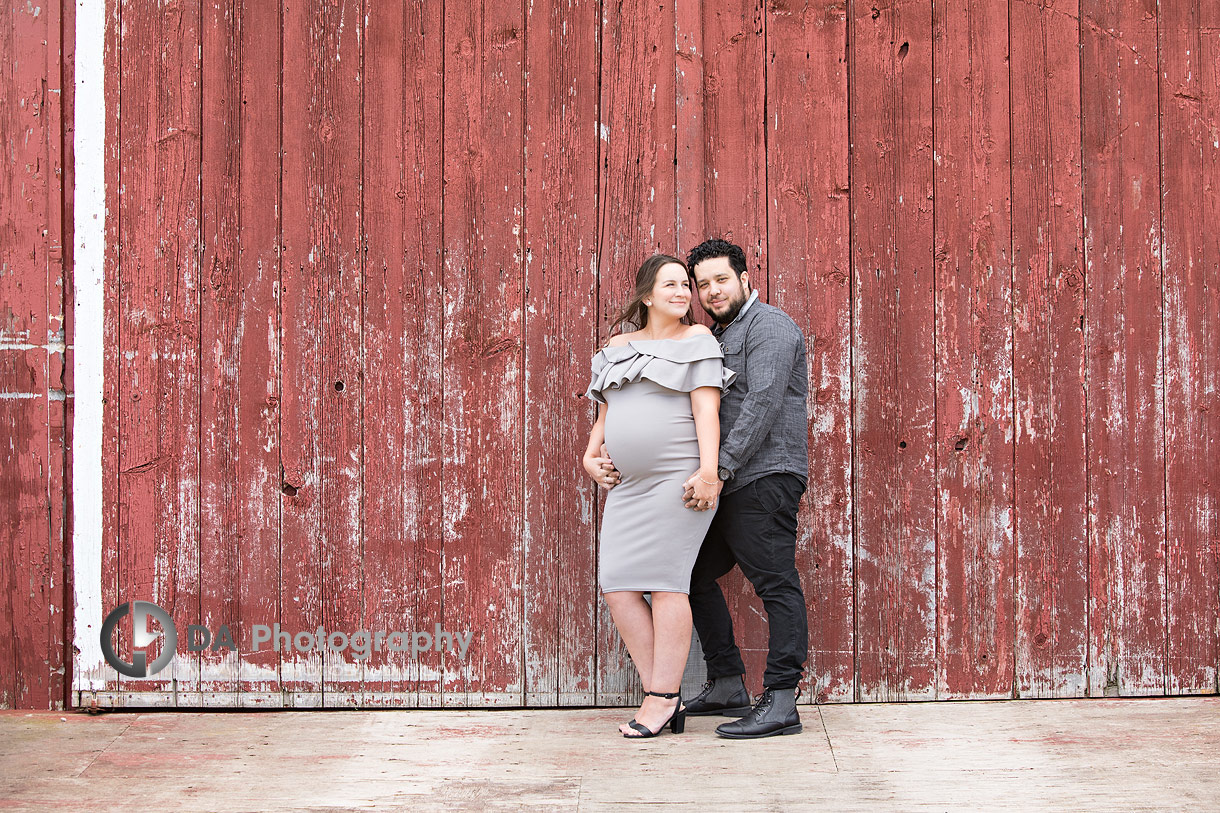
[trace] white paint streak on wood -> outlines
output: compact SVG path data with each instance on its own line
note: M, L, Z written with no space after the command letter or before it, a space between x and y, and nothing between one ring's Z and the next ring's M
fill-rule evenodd
M105 115L104 80L105 0L78 0L76 14L74 231L76 242L73 274L75 293L74 377L76 398L73 428L73 563L75 598L75 645L74 690L105 687L99 633L102 620L101 591L102 509L103 344L105 228Z

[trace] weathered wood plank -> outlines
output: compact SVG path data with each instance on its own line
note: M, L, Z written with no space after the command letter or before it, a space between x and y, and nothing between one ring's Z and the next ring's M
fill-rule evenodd
M280 625L285 632L314 631L323 624L322 544L323 436L331 431L324 423L324 389L334 386L324 378L322 324L325 262L336 262L335 233L322 228L334 203L336 176L334 151L326 147L335 137L335 123L323 92L326 62L334 61L322 12L317 6L292 4L282 8L281 187L280 343L281 573L283 592ZM281 653L281 684L283 691L310 694L305 705L322 706L323 654L316 649L311 652Z
M56 347L48 349L48 384L53 394L48 416L49 428L48 476L50 539L47 564L52 579L47 588L48 600L46 652L39 666L48 672L48 707L63 709L70 695L72 652L70 597L70 552L69 491L71 383L67 350L70 341L70 310L73 306L71 261L72 223L71 186L74 182L71 146L73 135L70 123L73 115L71 88L73 83L75 8L72 3L44 7L40 15L46 18L45 46L43 53L46 94L42 114L46 120L48 146L47 257L48 338L55 337Z
M441 87L443 51L440 4L370 4L366 21L365 81L377 94L366 100L364 119L365 163L366 298L363 316L366 356L364 555L365 630L432 631L441 618L441 472L444 393L442 377L441 174ZM440 656L387 651L370 656L364 688L366 704L384 692L403 705L419 705L440 692Z
M5 101L0 117L0 142L9 168L0 184L0 300L5 308L0 328L0 417L6 436L0 455L0 511L7 518L0 533L0 627L4 630L0 647L0 708L52 708L63 703L63 532L62 451L65 398L62 390L63 294L59 80L59 8L41 9L25 4L11 4L0 27L0 52L6 55L0 93Z
M122 370L120 283L123 263L119 240L120 186L122 179L122 128L119 115L121 80L118 57L123 39L121 31L121 0L106 0L106 26L103 59L105 65L104 90L105 107L104 172L105 224L103 320L102 329L106 350L103 354L101 460L102 488L102 535L100 596L102 604L99 615L103 615L121 603L119 596L120 509L119 500L121 385L120 378ZM83 663L82 677L98 665L93 663Z
M1215 28L1205 32L1204 23L1220 24L1220 10L1199 0L1163 0L1159 5L1160 126L1163 234L1162 259L1164 307L1166 504L1167 692L1175 694L1217 692L1220 643L1220 483L1215 474L1215 462L1220 453L1220 322L1220 244L1215 235L1220 158L1220 66L1220 38Z
M64 651L62 663L63 707L70 707L73 701L75 654L74 648L76 619L74 595L75 589L74 559L72 542L74 531L73 485L75 408L75 292L76 276L75 189L77 181L75 145L76 77L77 52L75 33L77 21L75 4L65 4L62 9L60 46L63 64L57 66L60 88L63 143L61 157L63 170L60 185L62 208L61 244L63 333L65 345L61 358L63 388L65 395L62 435L62 464L57 466L57 482L52 483L52 494L58 494L64 559L61 572L63 584L61 631ZM105 30L95 33L104 42ZM48 65L57 61L48 54Z
M1015 433L1014 530L1016 549L1015 617L1016 689L1020 697L1068 697L1084 695L1087 648L1087 563L1083 321L1084 285L1081 200L1080 73L1077 3L1061 7L1019 3L1011 6L1014 350L1013 359Z
M854 695L854 600L852 546L850 221L848 116L847 25L845 6L772 2L766 18L767 115L758 129L770 127L767 143L768 261L772 302L795 318L806 338L810 374L808 398L810 477L800 516L797 561L808 608L810 651L803 688L805 696L819 701L850 700Z
M1220 223L1220 6L1201 6L1202 57L1199 64L1205 66L1203 118L1209 123L1210 143L1204 138L1203 222L1207 224ZM1220 480L1210 473L1206 481L1210 491L1207 498L1209 529L1206 535L1206 551L1211 560L1216 580L1220 581ZM1220 328L1215 315L1220 312L1220 303L1216 303L1216 296L1220 294L1220 283L1213 276L1207 287L1212 299L1203 312L1211 317L1206 323L1212 363L1220 356ZM1208 425L1207 432L1214 451L1220 435L1220 384L1216 383L1215 366L1208 392L1209 397L1207 408ZM1210 227L1204 231L1205 243L1204 256L1214 274L1220 266L1220 231ZM1220 694L1220 611L1213 614L1216 647L1216 693ZM1176 645L1171 639L1170 646L1175 649Z
M201 182L204 274L201 305L201 594L200 623L214 634L227 625L239 650L208 648L199 655L204 703L240 707L245 693L279 692L279 656L268 642L252 652L253 625L272 625L280 619L280 580L279 297L279 84L267 80L279 77L280 15L277 7L267 3L212 0L204 7L202 84L203 118Z
M138 3L124 4L121 11L120 70L120 185L123 195L118 212L121 261L119 304L120 413L118 567L119 601L150 600L170 612L179 630L197 621L199 608L199 329L200 5L195 1L160 8ZM198 690L198 660L179 656L163 671L147 679L124 679L124 688L146 691ZM123 656L129 660L129 639L124 638ZM148 651L151 662L164 638Z
M913 0L874 10L873 4L853 0L849 6L851 180L853 448L856 609L856 698L860 700L907 700L936 697L935 379L933 266L932 21L928 4Z
M326 631L352 632L361 629L364 585L362 566L364 546L362 519L364 460L364 355L362 318L364 293L363 192L364 181L362 125L365 91L361 29L365 8L360 0L319 3L314 9L318 25L317 54L320 150L322 210L313 223L321 238L322 290L320 332L322 352L321 447L322 585L322 620ZM360 703L364 666L348 648L344 653L327 651L323 657L323 689L325 705L346 706Z
M525 697L527 705L590 705L595 702L596 644L596 489L580 465L590 404L583 396L597 339L597 165L599 138L596 127L598 103L599 3L583 0L573 3L539 0L528 7L526 20L525 155L525 272L526 292L524 378L524 605Z
M692 247L712 235L706 220L706 197L713 197L715 193L706 186L705 169L708 165L705 113L706 82L704 0L674 0L675 43L674 57L675 125L674 153L675 159L674 182L677 243L673 254L681 256ZM695 305L694 311L699 320L710 325L710 318ZM718 53L726 50L712 37ZM748 0L740 0L739 7Z
M675 180L678 246L682 255L708 237L722 237L743 247L752 283L765 301L768 292L767 231L767 157L765 133L767 86L763 4L757 0L706 3L701 0L683 0L676 4L677 43L675 72L677 131ZM760 689L767 653L768 628L762 606L753 589L737 568L721 582L734 622L734 631L747 669L747 683ZM694 311L706 322L711 322L695 304Z
M599 120L599 195L598 282L599 344L605 344L610 319L629 298L638 266L654 252L673 253L677 244L675 201L675 162L676 93L674 73L675 11L673 0L628 0L603 8L601 40L601 94ZM630 704L638 700L636 676L602 598L597 598L597 704Z
M1083 98L1084 224L1086 283L1087 410L1089 501L1090 620L1089 627L1089 695L1161 693L1165 685L1165 484L1160 246L1156 13L1154 3L1120 4L1081 0Z
M765 106L767 82L762 0L717 0L678 0L676 7L677 40L675 68L677 130L675 150L678 159L675 179L678 249L683 253L713 235L735 242L744 249L751 276L762 297L768 293Z
M1013 536L1012 333L1008 21L1006 0L981 0L965 6L935 5L933 16L935 84L933 118L936 158L934 185L937 256L936 286L938 625L938 692L941 697L1009 697L1013 686Z
M444 654L446 705L522 704L523 700L522 650L523 414L524 285L521 229L523 225L523 116L524 4L519 0L473 8L447 3L444 12L445 69L444 82L444 351L445 411L443 489L444 522L443 629L450 631L474 634L464 661L458 653Z

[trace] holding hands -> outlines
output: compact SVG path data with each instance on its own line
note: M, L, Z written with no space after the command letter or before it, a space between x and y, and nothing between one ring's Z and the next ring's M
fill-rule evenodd
M697 511L706 511L714 508L724 484L711 472L705 472L701 469L695 472L684 484L683 502L686 508ZM582 461L586 472L595 483L604 490L610 490L621 481L621 474L615 467L603 443L597 456L585 455Z
M607 452L605 444L601 443L598 456L585 455L582 460L585 470L597 485L606 490L613 488L621 479L621 475L615 467Z
M685 507L697 511L706 511L714 508L723 485L714 472L706 472L701 468L684 483L684 493L683 498Z

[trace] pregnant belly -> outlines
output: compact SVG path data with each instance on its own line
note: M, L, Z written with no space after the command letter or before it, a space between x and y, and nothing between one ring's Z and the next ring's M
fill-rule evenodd
M646 379L606 393L608 406L605 429L607 451L625 480L658 474L693 471L698 465L698 445L689 394L666 389Z

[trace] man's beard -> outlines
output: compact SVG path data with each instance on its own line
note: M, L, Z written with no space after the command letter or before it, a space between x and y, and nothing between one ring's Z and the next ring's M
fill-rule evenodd
M727 325L733 322L737 317L747 301L749 297L749 293L743 290L739 297L730 300L728 309L721 315L713 315L713 319L721 326Z

